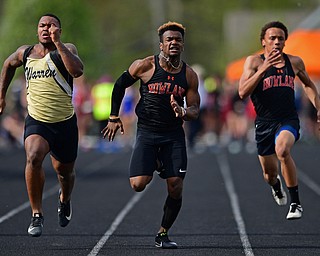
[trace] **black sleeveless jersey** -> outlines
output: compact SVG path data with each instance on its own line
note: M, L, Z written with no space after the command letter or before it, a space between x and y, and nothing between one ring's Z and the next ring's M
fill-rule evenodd
M138 119L138 127L153 131L169 131L174 130L182 126L183 122L182 118L177 118L170 104L170 97L172 93L180 106L184 106L184 99L188 86L186 76L186 65L184 62L180 72L176 74L169 73L162 69L159 63L159 59L158 55L154 55L155 66L155 70L150 80L146 83L140 82L140 99L135 109Z
M283 53L284 58L285 62L285 66L281 68L272 67L266 72L261 80L251 95L251 99L253 103L257 115L257 119L278 120L292 118L297 118L297 113L295 104L295 100L294 81L295 75L290 61L287 55ZM260 54L261 58L264 60L265 58L263 54Z

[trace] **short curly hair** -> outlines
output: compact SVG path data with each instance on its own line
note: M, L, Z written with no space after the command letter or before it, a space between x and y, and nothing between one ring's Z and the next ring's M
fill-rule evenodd
M260 36L260 40L261 42L264 38L266 31L270 28L278 28L283 30L285 34L285 40L287 40L288 36L288 30L287 28L282 22L278 21L272 21L268 23L263 26L261 30Z
M163 39L163 33L169 30L174 31L179 31L182 35L182 36L184 39L185 29L186 31L185 27L181 24L176 22L168 21L170 22L165 23L158 28L158 33L161 43Z

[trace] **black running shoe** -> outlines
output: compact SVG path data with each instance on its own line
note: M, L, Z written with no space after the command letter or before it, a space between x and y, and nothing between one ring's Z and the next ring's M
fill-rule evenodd
M33 237L37 237L41 236L42 232L43 225L44 219L42 215L43 214L37 213L31 218L31 222L28 229L28 234Z
M160 248L167 249L175 249L177 248L177 244L174 242L169 240L167 232L161 232L160 234L159 232L155 238L155 246Z
M62 227L66 227L69 223L71 219L72 215L72 210L71 201L69 200L68 202L64 203L63 204L60 200L60 197L61 191L59 191L58 209L58 215L59 225Z

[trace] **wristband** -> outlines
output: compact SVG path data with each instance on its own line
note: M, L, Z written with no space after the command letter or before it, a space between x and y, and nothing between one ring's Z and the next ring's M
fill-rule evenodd
M115 123L121 120L120 119L118 116L118 118L110 119L109 117L108 122L110 122Z

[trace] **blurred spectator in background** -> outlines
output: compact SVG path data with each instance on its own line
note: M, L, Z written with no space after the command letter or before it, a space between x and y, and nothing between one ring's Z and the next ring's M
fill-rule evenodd
M296 90L296 98L298 98L298 102L297 100L296 103L297 110L299 114L301 122L301 140L307 143L318 143L320 138L319 128L319 124L317 122L317 112L313 105L302 91L301 87L299 86ZM320 91L320 81L318 80L314 80L314 82L317 88L318 92Z
M93 107L92 110L93 118L95 122L97 129L96 134L100 134L100 132L107 124L111 109L111 99L113 87L113 81L110 75L102 75L98 80L96 84L92 87L91 94ZM99 137L97 143L97 149L104 152L109 150L108 149L109 144L105 143L103 139ZM113 146L114 144L110 145Z
M253 125L252 109L252 105L250 100L241 100L237 91L233 96L231 100L231 106L230 110L226 113L225 122L225 129L222 129L227 133L226 135L228 138L228 149L230 153L238 153L251 142L252 144L252 148L256 147L249 138L250 134L248 133Z
M130 86L132 87L127 88L122 103L121 110L120 108L121 119L123 124L126 128L125 133L121 136L119 137L118 141L121 145L120 146L127 149L132 147L134 143L135 138L136 126L137 118L135 114L135 107L138 101L139 97L139 95L135 86Z
M82 150L88 147L86 144L86 136L88 132L89 128L92 124L92 107L91 92L90 94L91 88L89 84L88 84L84 75L80 77L75 79L74 79L73 102L74 108L77 115L77 119L79 132L79 146Z
M204 118L203 116L205 112L207 103L207 92L204 87L204 82L203 77L204 73L204 69L201 65L197 64L196 64L192 66L192 69L197 73L199 81L199 86L198 90L200 95L201 100L200 103L200 110L198 119L192 120L189 121L184 124L186 127L186 135L188 144L187 144L190 150L193 150L197 139L200 139L198 138L203 132L203 126Z
M1 137L5 140L2 142L4 147L8 147L8 140L11 145L19 147L23 147L24 122L26 114L26 102L25 87L26 89L25 83L25 79L23 75L14 80L10 88L10 99L9 103L7 107L8 110L4 116L1 123L2 127L1 132Z
M111 106L110 108L113 86L113 82L111 77L107 75L103 75L92 88L91 93L93 105L93 116L94 120L98 123L98 128L100 132L106 125L110 114Z
M222 119L221 112L222 104L221 100L222 90L222 79L216 75L212 75L205 78L204 83L204 87L207 95L206 99L204 112L202 116L203 120L203 143L211 148L213 147L215 148L219 143L219 139L221 131L222 125Z

